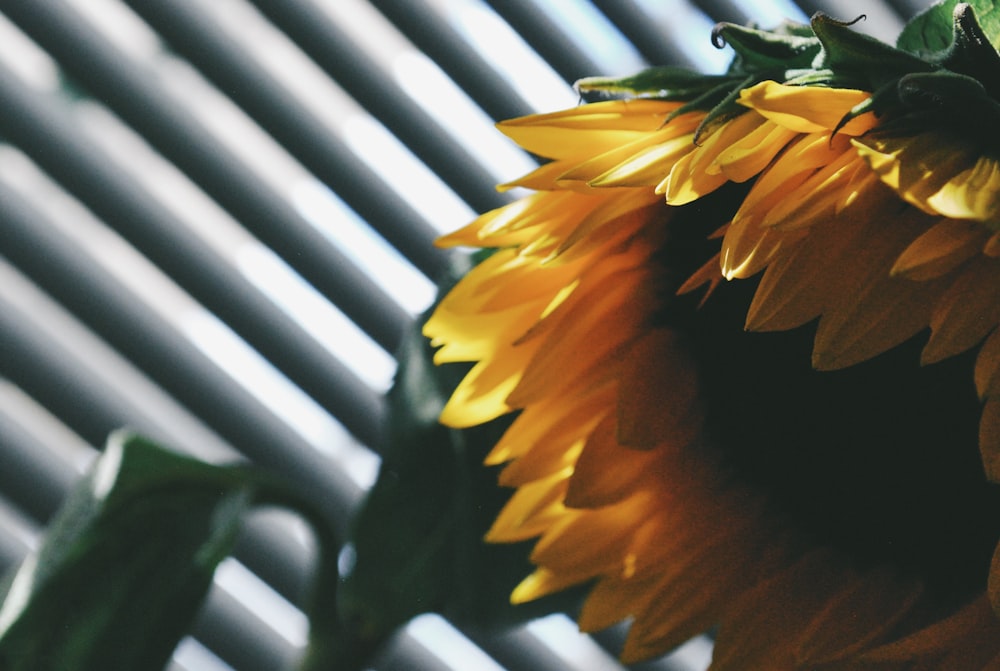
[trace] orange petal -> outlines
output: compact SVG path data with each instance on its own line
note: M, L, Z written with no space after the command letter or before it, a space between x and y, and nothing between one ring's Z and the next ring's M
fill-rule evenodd
M615 503L626 497L635 490L635 486L656 462L658 456L653 452L633 452L621 446L616 439L616 424L613 416L608 416L599 423L589 436L577 460L574 471L569 483L565 502L567 506L575 508L595 508Z
M955 280L944 293L935 307L931 320L932 335L921 356L921 361L925 363L935 362L969 349L984 339L1000 321L1000 261L984 257L980 257L963 269Z
M956 647L959 641L969 632L985 626L996 625L993 612L987 598L983 595L960 609L951 615L929 625L901 639L879 646L864 654L860 666L867 662L876 665L907 664L913 660L945 654Z
M944 218L915 240L896 261L891 270L891 274L903 276L916 281L936 277L948 272L979 253L990 233L981 226L970 222Z
M904 618L911 613L924 591L918 583L900 583L897 577L887 571L871 571L848 582L812 617L799 642L795 656L800 668L812 668L841 659L850 660L854 655L884 638Z
M997 391L997 383L1000 379L998 375L1000 371L1000 330L995 330L984 342L977 357L974 375L977 392L981 398L996 395Z
M593 576L603 573L620 571L624 564L628 546L628 539L635 527L649 512L642 509L648 505L643 498L638 496L619 504L566 517L547 531L535 546L531 554L531 562L559 573L586 573Z
M704 416L694 361L678 334L671 330L662 328L652 330L633 344L625 357L620 377L623 381L619 391L618 412L618 440L623 446L649 449L664 441L685 445L701 431Z
M991 562L990 572L988 582L988 596L992 607L996 616L1000 619L1000 544L998 544L994 552Z
M593 632L602 630L633 615L637 605L650 598L651 589L656 577L649 575L624 577L620 575L602 577L590 591L578 616L577 621L582 632Z

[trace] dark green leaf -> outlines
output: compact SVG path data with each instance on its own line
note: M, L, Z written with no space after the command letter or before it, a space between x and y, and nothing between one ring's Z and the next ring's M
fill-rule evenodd
M144 670L162 668L192 620L207 591L216 565L228 554L253 493L241 469L211 466L173 453L133 436L118 432L110 439L106 450L60 512L38 552L28 558L11 582L0 615L0 667L7 671L37 671Z
M990 0L971 0L967 5L972 9L986 39L995 49L1000 45L1000 3Z
M932 57L936 54L947 50L952 46L954 32L953 27L953 12L958 0L947 0L935 4L917 15L908 22L898 37L896 45L899 49L924 58Z

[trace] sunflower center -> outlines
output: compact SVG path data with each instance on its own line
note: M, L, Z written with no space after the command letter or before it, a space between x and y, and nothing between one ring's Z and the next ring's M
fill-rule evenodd
M917 364L923 338L917 338L863 364L832 372L816 372L810 366L813 326L777 333L747 333L742 325L756 282L740 281L722 284L699 310L691 303L670 312L688 334L697 359L708 404L709 442L723 451L725 462L766 495L777 513L789 519L806 541L834 547L863 565L888 563L923 577L938 594L962 598L982 588L1000 529L995 512L1000 504L1000 489L986 483L977 444L980 406L972 384L972 353L922 368Z
M757 279L722 282L700 306L701 292L668 299L658 319L685 334L698 365L701 388L707 407L707 449L720 450L724 466L764 495L776 515L787 521L806 545L830 547L860 566L890 565L903 573L922 578L944 601L962 600L983 589L1000 528L1000 488L986 481L977 442L981 407L973 383L974 350L930 366L919 366L919 355L927 337L923 334L873 359L842 370L818 372L810 366L815 324L784 332L752 333L743 328ZM671 236L660 254L666 296L718 250L718 241L705 240L715 221L726 221L727 204L741 195L722 191L686 209L668 225Z

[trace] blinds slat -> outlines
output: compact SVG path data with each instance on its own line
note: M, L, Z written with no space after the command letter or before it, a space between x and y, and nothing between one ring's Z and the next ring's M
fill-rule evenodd
M129 426L164 443L189 451L203 446L178 431L178 422L164 424L139 401L149 401L148 393L130 394L128 390L119 390L123 374L90 350L74 355L35 322L45 317L37 308L29 316L21 306L8 302L0 291L0 340L5 354L0 361L1 372L58 414L70 427L97 445L103 444L104 437L117 427ZM289 601L300 604L310 576L313 553L273 519L252 516L234 554ZM24 478L25 495L38 498L26 510L36 512L35 518L43 522L80 473L70 464L53 457L52 449L36 445L41 438L18 425L22 417L13 418L0 416L0 437L9 437L12 430L23 443L17 455L27 463L18 471L4 472L3 476ZM314 492L318 505L327 509L340 534L359 493L357 486L336 474L325 474L316 468L330 469L329 465L306 463L300 469L315 471L321 482L311 485L294 472L289 474L297 483ZM236 409L234 420L246 422L249 439L265 441L274 437L274 431L253 436L261 427L261 408L246 404ZM239 399L237 391L220 388L218 383L203 384L205 378L191 378L191 389ZM78 347L86 347L88 339L65 325L52 325ZM8 272L3 287L24 296L26 291ZM286 452L288 441L271 447L288 459L294 459L294 452ZM202 452L196 456L217 461L221 455ZM11 447L4 443L3 459L9 459ZM239 457L235 450L228 448L231 461ZM95 366L110 377L95 374Z
M563 671L566 667L565 661L537 638L523 628L518 628L505 632L484 637L471 632L471 639L495 660L507 669L522 669L526 671Z
M22 510L40 523L47 523L63 501L64 495L80 475L71 465L56 458L51 447L29 431L0 406L0 444L3 448L0 452L0 491Z
M175 48L280 142L309 169L336 192L405 256L431 277L436 277L445 265L444 253L432 245L437 232L388 185L383 182L303 106L288 104L294 96L254 62L254 57L232 41L207 13L187 1L127 0L128 4ZM469 184L475 184L476 200L483 201L490 185L489 174L466 154L464 163L461 149L454 149L455 156L439 161L439 168L454 158L450 171L464 170ZM398 108L401 92L394 98L392 90L386 91L387 81L356 55L345 65L347 69L361 69L357 77L374 78L367 86ZM338 58L352 52L349 44L338 44L344 36L333 34L325 38L339 47ZM410 137L424 133L424 128L413 124L412 116ZM334 29L330 21L315 27L321 30Z
M867 17L853 26L855 30L872 35L892 45L904 25L904 19L899 13L883 0L812 0L807 2L797 2L808 17L819 11L839 20L851 21L863 15Z
M648 16L631 0L592 0L593 4L633 43L640 53L652 65L674 65L698 69L698 64L682 49L669 40L660 27L650 21Z
M453 27L432 10L420 3L415 3L410 0L370 0L370 4L377 8L389 21L424 53L428 56L478 104L495 122L529 114L534 110L514 88L497 77L496 70L485 60L481 54L467 44Z
M62 446L49 443L54 437L53 431L43 431L28 422L31 414L9 402L0 408L0 444L5 448L0 453L0 487L39 522L45 522L61 502L69 488L79 476L82 463L68 454L55 454ZM287 524L266 515L255 515L248 520L234 555L292 603L300 604L311 576L314 551L293 535ZM170 444L190 448L197 445L178 431L178 422L173 422L168 426L154 426L140 415L142 411L128 405L126 395L111 395L105 404L95 404L92 397L82 395L80 385L69 380L71 375L77 380L89 379L87 373L73 374L71 361L44 379L43 384L58 384L69 401L101 425L94 438L101 439L110 428L127 425L142 429ZM20 359L32 373L56 367L53 356L27 352L5 338L5 354ZM35 386L29 374L19 376L23 387ZM34 336L36 348L45 350L44 334ZM45 386L41 398L52 401L51 386ZM230 447L231 455L226 460L236 460L239 454ZM81 406L79 398L87 398L89 402ZM201 458L211 457L203 452ZM5 204L11 201L0 197ZM193 379L194 386L201 381Z
M488 4L530 45L567 83L571 84L584 77L609 74L622 74L604 72L600 65L567 36L563 30L531 0L486 0Z
M301 106L288 105L289 95L276 81L253 64L253 57L231 42L206 13L197 10L191 2L128 0L130 6L288 149L410 259L415 259L418 267L429 269L440 266L439 252L431 244L438 233L405 204L391 187L379 181L356 157ZM364 50L312 3L301 0L263 0L253 3L359 103L370 112L477 211L486 211L507 202L495 191L491 174L414 103L408 104L406 93L364 55Z
M695 0L695 4L705 12L713 21L724 21L746 25L755 21L754 17L749 14L743 5L732 0Z
M193 627L194 636L226 663L241 671L273 671L281 669L291 669L301 654L292 644L253 613L249 611L228 591L214 585L207 601Z
M370 443L376 441L384 410L381 399L333 356L203 243L194 233L145 196L143 188L125 172L112 164L95 145L86 141L71 119L60 113L58 100L33 93L0 65L0 96L6 112L0 116L0 128L37 162L207 307L342 421L360 440ZM43 258L37 260L53 282L60 279ZM24 234L33 234L31 223L24 222ZM82 307L90 302L83 294L77 300ZM73 284L64 282L65 290L74 290Z
M0 361L3 373L61 418L68 426L94 445L101 445L109 432L126 425L164 443L195 452L200 446L179 436L139 404L142 398L132 398L130 392L149 394L148 390L125 389L115 373L99 367L94 353L110 358L114 353L94 348L101 344L91 336L90 352L79 349L89 344L79 339L84 333L71 337L65 326L41 323L42 316L11 300L17 277L13 277L0 293L0 335L7 351ZM219 372L208 360L190 367L190 376L182 374L177 378L188 386L196 403L193 410L211 428L253 461L296 481L303 495L310 496L328 515L337 532L343 534L351 511L361 493L358 486L328 457L318 452L250 393Z
M208 194L390 352L394 352L409 316L318 231L305 222L289 203L262 182L184 110L181 104L156 84L156 77L143 71L88 26L87 21L65 3L54 0L10 0L3 5L3 12L58 60L62 68L85 85L205 190ZM441 265L427 270L435 273L441 270Z

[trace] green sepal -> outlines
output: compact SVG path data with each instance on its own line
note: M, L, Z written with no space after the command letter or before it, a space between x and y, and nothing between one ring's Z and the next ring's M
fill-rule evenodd
M782 73L787 70L809 67L820 51L820 43L815 36L803 31L801 26L787 23L774 30L770 31L723 22L716 25L712 32L712 42L717 48L732 47L736 55L728 71L740 74L765 72Z
M813 70L830 70L845 85L864 90L874 91L905 74L913 72L925 72L933 70L935 66L914 55L851 29L852 24L836 20L818 11L812 18L810 26L822 44L822 51L813 63Z
M589 77L577 81L574 86L577 91L582 94L598 92L610 95L627 95L640 98L652 98L664 100L692 100L717 87L732 82L734 78L729 75L707 75L684 68L669 66L646 69L634 75L620 78L600 77Z
M1000 150L1000 102L991 96L980 81L972 77L952 72L916 73L901 78L898 84L898 94L901 104L934 120L928 126L952 131L994 151Z
M744 79L735 85L731 84L721 85L705 93L700 97L683 106L671 114L670 119L686 112L702 109L709 110L695 132L693 140L695 144L699 143L704 135L710 133L726 122L749 110L736 102L739 97L740 91L758 82L753 76Z

